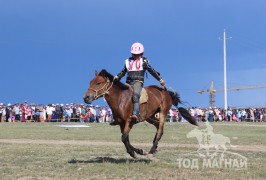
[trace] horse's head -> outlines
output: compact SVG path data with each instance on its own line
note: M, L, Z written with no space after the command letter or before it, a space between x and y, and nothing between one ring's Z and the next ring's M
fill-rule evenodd
M99 74L96 70L95 72L95 76L90 82L90 86L87 91L84 95L83 98L85 103L90 104L95 100L102 96L106 93L107 93L111 83L109 79L110 78L107 78L105 74L107 72L104 70L102 70Z

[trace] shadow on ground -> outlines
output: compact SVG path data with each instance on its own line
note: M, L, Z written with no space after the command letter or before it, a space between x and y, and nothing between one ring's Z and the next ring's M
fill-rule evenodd
M87 164L92 163L113 163L117 164L124 163L149 163L152 161L148 159L139 158L135 159L121 158L105 157L95 157L97 158L93 158L88 160L81 160L73 159L69 161L68 162L68 163L73 164L83 163Z

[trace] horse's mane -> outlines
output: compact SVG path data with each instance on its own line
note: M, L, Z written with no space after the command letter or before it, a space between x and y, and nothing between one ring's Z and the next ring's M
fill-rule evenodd
M120 81L118 80L112 81L114 80L114 76L108 72L106 71L108 70L102 69L99 74L99 75L107 78L117 86L123 90L125 90L129 89L129 87Z

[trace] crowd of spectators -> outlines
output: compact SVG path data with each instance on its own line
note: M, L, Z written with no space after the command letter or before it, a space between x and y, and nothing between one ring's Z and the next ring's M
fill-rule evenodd
M74 104L76 103L64 104L48 104L46 105L40 104L36 106L34 103L29 104L26 100L24 103L8 104L0 103L0 122L13 122L17 121L22 122L30 121L39 122L98 122L103 123L108 122L112 122L113 120L112 112L110 108L106 106L102 107L92 105ZM193 118L194 117L197 122L206 121L214 122L223 121L248 122L259 122L266 121L266 108L228 108L226 111L222 108L203 108L193 107L188 109ZM167 118L167 122L185 122L184 118L181 116L176 108L171 108Z
M111 109L106 106L102 107L90 105L88 106L81 104L69 103L71 104L50 104L44 105L42 104L36 105L33 103L29 104L26 100L24 103L20 103L10 104L5 105L4 103L0 103L0 122L13 122L17 121L22 122L30 121L41 122L72 122L70 121L77 122L99 122L103 123L112 121L113 118Z
M193 107L188 109L190 113L197 121L197 122L206 121L212 122L225 121L246 122L259 122L266 121L266 108L228 108L225 112L225 109L221 108L212 107L208 108L201 108ZM169 115L169 122L180 121L184 121L184 120L176 108L174 108L170 110Z

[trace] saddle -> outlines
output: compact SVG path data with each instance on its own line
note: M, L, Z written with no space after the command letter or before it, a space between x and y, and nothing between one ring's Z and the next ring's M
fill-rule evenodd
M144 88L142 88L142 90L139 103L142 104L147 103L148 99L148 95L146 89ZM125 83L125 84L129 89L133 91L133 89L129 84Z

